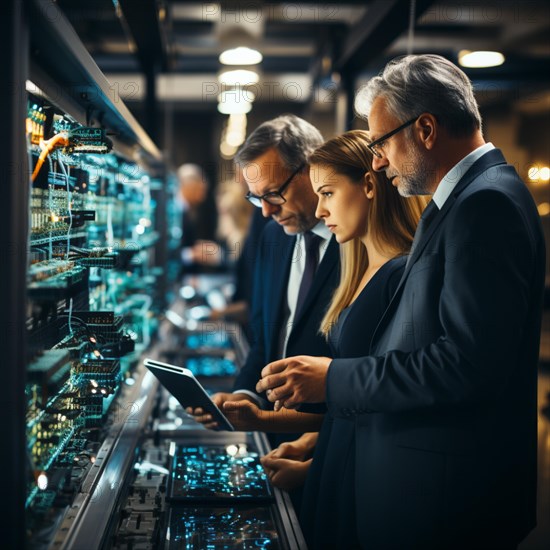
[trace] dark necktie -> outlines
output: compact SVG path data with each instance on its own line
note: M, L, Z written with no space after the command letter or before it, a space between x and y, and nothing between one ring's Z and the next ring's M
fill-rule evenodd
M407 260L407 266L418 244L423 237L431 222L439 211L439 209L432 199L428 204L423 212L418 224L409 256Z
M321 238L310 231L306 231L304 235L306 255L305 258L305 266L299 290L295 313L295 319L299 315L313 282L319 259L319 247Z

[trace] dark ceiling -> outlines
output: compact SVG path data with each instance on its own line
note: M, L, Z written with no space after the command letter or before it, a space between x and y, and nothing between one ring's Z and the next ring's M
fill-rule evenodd
M290 78L310 90L326 82L345 83L353 88L379 70L389 58L412 51L416 53L439 53L456 62L458 52L463 49L499 50L507 57L504 65L489 69L467 69L484 103L493 104L516 102L535 103L529 99L537 96L536 108L548 110L550 93L550 4L547 0L464 2L452 0L377 0L324 3L303 1L296 3L246 1L209 3L177 1L129 0L58 0L58 4L103 72L122 81L134 81L147 75L160 75L166 80L157 90L159 100L170 99L194 109L198 101L215 109L215 98L204 97L204 82L215 82L220 68L218 57L234 36L242 36L254 42L264 57L260 67L263 82L284 82ZM411 4L414 10L414 28L409 33ZM126 99L141 99L141 94Z

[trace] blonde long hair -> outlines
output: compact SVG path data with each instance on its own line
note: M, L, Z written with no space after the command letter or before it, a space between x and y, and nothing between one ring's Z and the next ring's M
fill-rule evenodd
M367 229L376 247L387 255L395 257L407 254L410 250L417 225L426 202L424 198L417 197L405 198L400 196L383 173L373 171L372 166L372 155L367 146L369 142L369 133L362 130L351 130L326 142L309 155L309 163L315 171L315 165L327 167L337 174L346 176L356 184L364 184L364 175L369 172L374 191L374 195L367 221ZM337 321L343 309L349 305L369 264L369 260L365 246L357 237L340 246L341 264L340 284L335 291L328 309L321 323L320 332L327 338L331 328Z

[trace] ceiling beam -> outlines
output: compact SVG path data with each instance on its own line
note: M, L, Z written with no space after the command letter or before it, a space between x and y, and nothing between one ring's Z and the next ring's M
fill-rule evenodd
M336 60L335 67L340 73L348 75L355 75L359 72L372 60L379 56L390 44L407 30L409 25L410 0L373 0L368 6L366 13L360 21L353 26L343 45L341 56ZM418 19L435 0L416 0L415 18Z
M148 72L154 67L166 70L170 69L171 59L169 48L170 41L167 36L166 25L167 10L161 6L159 10L158 3L154 0L118 0L119 9L117 14L126 32L129 32L136 48L135 54L139 60L144 72Z

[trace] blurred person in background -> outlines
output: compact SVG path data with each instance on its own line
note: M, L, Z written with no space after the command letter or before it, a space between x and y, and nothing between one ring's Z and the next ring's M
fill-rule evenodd
M205 200L207 196L209 185L206 177L202 168L198 164L185 163L178 168L177 173L179 184L179 191L177 199L181 209L182 221L182 232L180 250L181 250L182 274L188 274L195 273L200 270L199 265L201 263L202 251L202 245L197 236L197 230L199 211L199 207Z
M229 180L220 183L216 191L216 202L218 213L217 240L219 253L213 253L208 256L213 265L224 266L227 270L232 271L235 277L235 291L229 304L224 309L214 309L209 318L213 320L226 319L238 322L246 328L248 323L248 314L250 306L253 278L253 258L249 249L251 245L249 237L255 210L252 204L244 198L242 185L238 181Z

